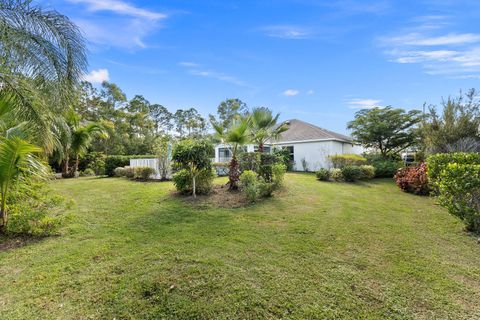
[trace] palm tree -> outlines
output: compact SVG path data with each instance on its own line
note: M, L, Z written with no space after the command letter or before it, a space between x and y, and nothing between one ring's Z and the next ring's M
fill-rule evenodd
M239 164L237 159L239 148L249 142L250 138L249 128L250 128L251 121L250 117L243 117L238 119L233 120L229 128L225 129L222 125L212 122L212 125L215 130L217 135L221 142L230 145L232 154L232 158L230 162L229 169L229 189L232 190L238 189L238 183L240 175Z
M13 112L19 121L28 121L33 133L40 133L39 137L43 139L42 143L46 149L51 149L53 145L53 138L50 132L51 114L52 106L64 107L73 92L72 88L78 83L85 71L87 64L85 44L84 38L76 25L65 16L53 10L45 10L38 6L32 4L32 0L1 0L0 5L0 80L2 91L15 96L15 108Z
M69 110L65 116L63 124L61 118L57 123L57 134L59 137L59 145L55 151L54 156L58 162L62 164L62 176L66 178L70 177L74 177L78 169L80 157L87 153L93 139L98 136L106 139L107 135L106 130L102 124L93 122L85 123L81 123L79 115L72 110ZM70 166L70 159L74 159L74 164L72 168Z
M33 155L42 151L42 149L16 136L0 137L0 194L1 198L0 203L0 214L1 220L0 225L0 229L3 233L7 225L8 221L8 214L6 205L10 190L12 186L18 179L22 175L30 173L31 174L45 174L46 170L44 165Z
M289 127L285 124L277 125L278 117L279 119L280 113L273 117L272 111L267 108L263 107L253 109L251 117L252 119L251 134L253 142L258 145L258 151L263 153L264 149L264 145L267 141L277 139L281 133L285 132Z

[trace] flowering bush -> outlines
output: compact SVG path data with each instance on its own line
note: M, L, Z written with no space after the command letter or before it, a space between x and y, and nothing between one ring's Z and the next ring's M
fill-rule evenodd
M429 195L430 189L427 174L427 165L424 163L422 163L418 166L414 166L402 168L398 170L395 176L396 184L403 190L407 192L419 195Z
M329 181L331 176L331 172L328 169L322 168L315 172L315 173L318 180L323 181Z

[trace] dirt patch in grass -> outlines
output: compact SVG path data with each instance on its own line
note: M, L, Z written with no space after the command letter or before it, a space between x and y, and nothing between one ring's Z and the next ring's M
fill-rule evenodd
M196 206L205 207L209 206L225 208L239 208L244 207L250 205L245 196L245 194L238 190L229 190L227 185L214 185L212 192L208 195L197 195L196 199L191 196L179 194L178 192L174 192L174 196L181 198L185 202L192 205Z
M43 237L37 237L19 236L15 237L1 236L0 239L0 252L8 251L41 241L45 238Z

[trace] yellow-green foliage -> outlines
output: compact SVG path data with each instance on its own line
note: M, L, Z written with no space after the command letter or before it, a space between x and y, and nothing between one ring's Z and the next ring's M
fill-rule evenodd
M339 155L329 156L329 158L332 163L334 168L340 168L340 169L346 166L356 166L363 165L367 163L367 159L359 155L355 154L343 154Z

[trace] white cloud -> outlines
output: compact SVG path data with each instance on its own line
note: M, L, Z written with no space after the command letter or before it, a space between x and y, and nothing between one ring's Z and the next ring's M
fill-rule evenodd
M371 99L351 99L346 101L349 106L349 108L354 109L370 109L376 107L380 107L379 103L383 100Z
M216 71L203 68L200 64L192 62L187 61L185 62L180 62L179 65L186 68L190 74L197 76L216 79L217 80L233 84L239 86L246 87L250 87L247 83L233 76L228 75L221 72Z
M102 11L108 11L123 15L146 19L153 20L157 20L166 18L168 16L166 14L160 13L154 11L150 11L142 8L136 7L123 1L117 0L68 0L69 2L76 3L82 3L87 5L88 10L93 12Z
M311 95L315 94L315 91L313 90L308 90L307 93L307 95Z
M288 96L289 97L298 95L300 92L298 90L292 89L288 89L286 90L282 93L284 96Z
M380 40L380 44L386 49L385 53L392 57L391 61L404 64L420 64L426 73L433 75L442 75L456 78L461 77L476 78L480 73L480 33L465 33L445 32L445 28L450 25L447 17L441 16L429 16L417 19L421 24L403 31L402 34L391 37L385 37ZM430 27L426 28L424 23L427 23Z
M99 84L105 81L109 81L109 71L106 69L100 69L96 70L92 70L89 74L84 75L83 79L94 84Z
M311 37L312 35L311 31L307 28L298 26L288 25L275 25L271 26L268 26L261 28L261 31L265 33L266 36L286 39L306 39Z

